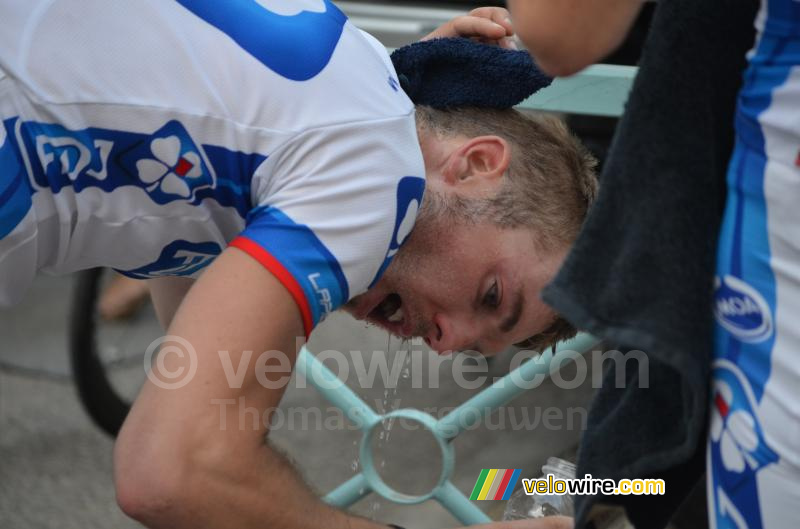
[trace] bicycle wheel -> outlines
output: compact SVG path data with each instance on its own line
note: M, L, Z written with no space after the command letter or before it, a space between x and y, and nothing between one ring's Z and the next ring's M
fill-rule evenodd
M80 401L90 417L96 425L111 436L116 436L145 377L143 358L148 345L162 333L152 307L149 302L132 316L120 321L104 321L98 314L97 306L100 295L112 274L104 269L98 268L79 272L73 295L69 326L69 354L73 374Z

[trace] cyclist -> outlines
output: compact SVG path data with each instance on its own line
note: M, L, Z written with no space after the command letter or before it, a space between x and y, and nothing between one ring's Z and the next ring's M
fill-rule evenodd
M0 6L0 305L18 301L37 272L66 273L93 266L109 266L130 277L150 280L155 307L169 334L181 337L196 350L197 370L192 382L172 391L147 381L123 428L115 450L115 477L120 506L150 527L366 527L375 524L348 516L321 504L263 438L266 430L241 431L234 425L220 425L215 399L241 398L261 410L277 405L282 391L263 389L250 369L239 388L229 387L215 351L228 350L235 365L245 351L278 350L294 356L299 344L327 314L349 301L349 310L402 336L420 335L437 351L471 348L492 352L536 334L552 341L561 321L538 298L538 291L553 274L581 223L595 188L591 159L556 121L530 119L511 111L416 111L401 89L387 53L372 37L358 31L329 0L180 0L176 1L40 0ZM509 36L503 10L491 10L446 25L439 34L476 35L496 41ZM186 361L169 354L162 359L169 370Z

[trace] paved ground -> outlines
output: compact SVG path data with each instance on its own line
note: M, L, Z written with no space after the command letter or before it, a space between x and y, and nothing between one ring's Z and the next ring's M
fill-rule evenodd
M11 310L0 311L0 528L137 528L137 524L125 518L115 505L111 477L111 440L94 428L80 408L69 377L65 335L71 279L41 278L23 304ZM469 492L481 468L523 468L526 475L533 476L547 457L572 451L581 430L581 408L585 408L592 392L588 381L575 390L561 390L549 382L526 394L488 423L455 439L456 469L453 480L462 491ZM308 481L318 490L326 493L358 469L356 445L359 435L332 413L325 410L320 423L312 418L305 428L297 413L314 408L326 410L329 406L313 388L297 388L294 383L282 401L285 423L273 433L274 441L293 458ZM420 491L438 473L438 461L428 439L397 424L379 441L376 457L387 480L406 492ZM396 390L377 383L372 389L359 389L363 382L352 376L348 380L349 385L378 409L444 407L456 405L478 390L462 389L452 381L450 362L441 365L439 389L418 389L400 372ZM388 341L385 334L338 314L314 333L311 349L365 350L363 360L372 355L385 355L390 365L398 351L408 345ZM376 519L420 528L453 527L458 523L435 503L400 508L369 496L354 507L354 511ZM144 337L112 328L104 339L116 339L114 377L132 391L144 377L139 344ZM565 419L559 428L545 428L541 413L550 407L561 409ZM157 333L144 314L136 324L140 334ZM432 375L423 369L423 388ZM576 421L570 429L565 423L568 415ZM491 368L502 374L502 360ZM492 501L480 506L500 510ZM287 423L295 412L293 428ZM528 425L522 424L527 411Z

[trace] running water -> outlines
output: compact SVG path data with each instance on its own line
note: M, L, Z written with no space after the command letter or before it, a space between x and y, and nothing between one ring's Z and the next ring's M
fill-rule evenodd
M410 341L402 340L400 346L405 349L392 350L393 340L392 334L388 334L386 351L384 352L389 370L389 379L384 381L385 385L382 401L375 402L378 413L385 415L400 408L400 399L396 399L401 382L409 379L411 360ZM378 439L373 441L373 449L374 459L379 475L386 466L386 448L391 436L391 432L395 421L392 417L382 422L378 435ZM359 454L359 446L360 440L353 440L354 457L350 465L351 471L355 474L361 470ZM366 516L375 519L381 507L382 498L376 495L374 500L368 505ZM404 355L399 373L394 370L397 354Z
M354 474L358 472L360 464L359 465L359 461L358 440L354 440L352 444L355 454L350 466L352 471Z
M392 335L389 333L386 347L387 363L390 367L390 379L386 381L386 387L384 391L382 404L378 410L385 415L400 408L400 399L396 398L402 380L407 380L410 375L410 369L411 355L408 347L392 350ZM374 453L380 455L376 461L378 469L382 469L386 467L385 449L390 439L395 419L391 418L383 421L375 447ZM393 368L398 354L404 355L399 377L392 377L395 372ZM369 518L375 518L381 506L379 498L371 504ZM407 340L401 340L400 347L409 345Z
M385 413L399 409L400 405L400 399L395 399L401 384L401 380L408 380L410 376L411 353L408 340L403 339L400 345L404 348L396 351L395 355L400 354L404 354L403 363L399 379L393 381L394 385L392 395L392 405L394 406L391 410L387 409L387 400L389 396L389 390L385 390L385 395L384 405ZM385 422L385 440L388 444L395 418L392 418ZM385 461L383 461L381 467L385 466ZM391 334L389 342L391 344ZM394 366L394 358L392 364Z

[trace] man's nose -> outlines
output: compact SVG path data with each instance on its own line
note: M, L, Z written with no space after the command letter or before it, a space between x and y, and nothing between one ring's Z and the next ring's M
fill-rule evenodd
M481 333L480 326L477 322L465 321L461 321L443 314L436 314L433 319L433 324L431 329L426 337L426 341L430 347L440 353L451 351L456 352L475 348L475 345L480 337Z

